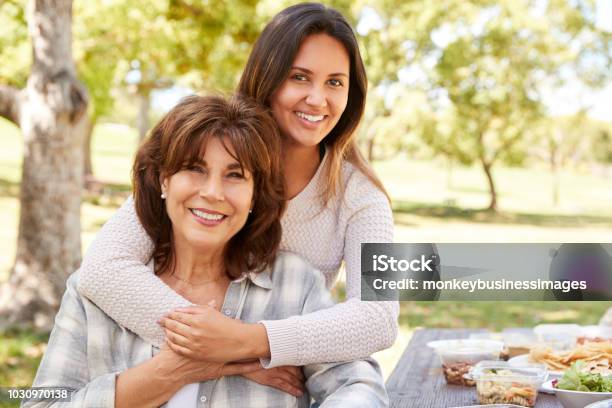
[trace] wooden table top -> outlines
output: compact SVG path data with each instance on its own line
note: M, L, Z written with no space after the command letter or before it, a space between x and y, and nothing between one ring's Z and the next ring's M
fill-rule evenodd
M434 340L468 338L470 334L485 331L470 329L422 329L416 331L386 384L392 408L445 408L478 405L475 387L468 387L446 384L442 371L440 361L434 350L426 346L427 342ZM535 408L563 408L554 396L539 392Z

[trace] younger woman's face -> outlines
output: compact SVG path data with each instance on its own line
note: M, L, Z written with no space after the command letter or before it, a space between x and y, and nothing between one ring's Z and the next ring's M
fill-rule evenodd
M272 112L286 143L301 147L313 147L319 144L331 131L339 120L347 104L349 91L350 63L348 54L343 44L331 36L322 33L308 36L301 44L288 76L280 87L271 97L271 104Z

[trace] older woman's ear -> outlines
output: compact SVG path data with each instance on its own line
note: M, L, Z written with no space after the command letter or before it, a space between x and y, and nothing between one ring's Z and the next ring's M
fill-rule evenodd
M160 174L159 182L160 180L161 192L161 199L166 199L167 197L166 190L167 192L167 178L161 175Z

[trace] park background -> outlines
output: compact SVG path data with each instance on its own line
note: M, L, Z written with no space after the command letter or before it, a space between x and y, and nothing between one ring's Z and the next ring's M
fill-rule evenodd
M388 190L393 202L396 242L612 242L612 92L610 63L612 59L612 2L607 0L440 0L435 2L420 0L339 0L325 3L340 9L356 28L369 79L367 111L358 133L359 143ZM57 166L77 166L80 216L69 235L77 228L78 260L100 228L130 193L130 169L136 147L151 126L184 95L234 89L253 42L272 15L294 2L263 0L202 1L196 0L158 0L150 3L127 0L74 1L72 21L65 19L61 30L72 30L72 45L65 56L89 94L86 110L61 141L78 145L79 158L63 157ZM58 177L43 157L30 156L32 139L45 140L45 133L33 135L24 120L16 120L11 107L19 102L14 96L26 91L36 72L37 56L27 27L35 10L24 0L0 0L0 271L0 386L29 386L44 349L54 311L43 307L26 316L14 308L28 289L16 283L18 273L35 277L30 282L45 282L49 275L65 277L74 269L65 264L58 270L36 271L36 257L53 257L52 248L33 251L17 238L21 227L24 236L51 233L20 217L20 208L37 206L43 219L48 191ZM413 333L417 327L480 327L495 330L554 322L596 323L611 302L405 302L401 305L400 334L393 348L376 354L387 377ZM342 279L333 291L339 300L343 298ZM68 239L60 233L50 240Z

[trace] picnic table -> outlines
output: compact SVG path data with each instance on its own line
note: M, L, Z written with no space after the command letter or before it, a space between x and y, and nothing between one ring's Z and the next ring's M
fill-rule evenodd
M419 329L413 335L410 342L386 383L387 390L389 394L391 408L445 408L478 405L475 387L469 387L454 385L447 385L443 376L440 361L434 350L426 346L427 342L435 340L468 338L471 333L483 332L486 330L464 329ZM536 408L563 408L554 395L539 393L536 402Z

